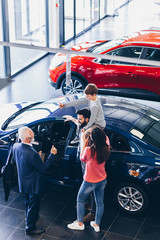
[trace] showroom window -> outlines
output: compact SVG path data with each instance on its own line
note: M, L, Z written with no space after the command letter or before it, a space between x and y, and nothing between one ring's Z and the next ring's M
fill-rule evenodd
M65 17L64 15L65 21L65 39L67 40L73 37L74 35L74 1L72 0L65 0L64 3L64 11Z
M80 1L76 0L7 0L0 0L0 41L9 42L17 46L7 47L0 46L0 65L1 63L0 77L5 78L5 77L9 78L14 76L21 71L28 67L36 61L47 54L48 52L41 50L33 50L32 46L57 48L69 42L89 29L101 19L107 15L108 0L84 0ZM31 46L30 50L25 44ZM25 46L21 48L20 43Z
M4 47L0 46L0 67L1 65L0 70L0 80L2 77L3 79L5 74L4 71L4 59L3 48ZM0 3L0 41L3 41L3 35L2 28L3 30L2 23L2 6ZM0 2L1 4L1 0Z
M76 34L78 34L89 27L92 23L92 18L91 13L92 15L91 8L91 0L84 0L82 1L76 0Z
M39 46L46 46L46 19L45 12L46 14L45 5L46 0L22 0L24 1L18 0L11 0L13 1L8 0L9 22L9 29L10 41L12 42L26 44L30 45L31 44ZM45 55L47 52L22 48L12 47L10 48L11 60L11 74L14 74L24 67L28 65L35 60Z
M61 44L64 44L70 40L82 34L89 29L95 24L102 18L104 18L107 14L107 1L105 0L80 0L82 1L76 0L64 0L64 22L65 20L64 26L64 30L65 36Z

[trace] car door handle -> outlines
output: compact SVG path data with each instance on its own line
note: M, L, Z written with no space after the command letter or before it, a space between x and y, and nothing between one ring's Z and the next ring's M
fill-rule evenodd
M130 76L134 76L136 75L132 72L128 72L128 74L132 75Z

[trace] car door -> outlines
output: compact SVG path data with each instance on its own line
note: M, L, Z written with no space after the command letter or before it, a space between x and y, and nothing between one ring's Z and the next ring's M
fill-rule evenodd
M65 184L74 185L78 185L81 183L82 179L81 163L79 159L77 159L77 153L78 143L73 144L70 142L74 139L76 131L76 127L74 123L70 122L71 126L72 126L68 140L68 142L65 149L63 161L63 181Z
M155 93L156 94L160 95L160 67L155 65L156 66L152 66L146 65L147 66L141 65L140 65L139 69L137 72L138 79L137 81L138 89L142 89L146 91ZM152 48L145 48L143 52L142 59L146 59L150 61L160 61L160 49Z
M16 134L17 133L13 133L9 135L7 135L5 136L0 138L0 167L2 168L6 163L6 162L8 155L9 151L15 140Z
M106 171L107 173L109 186L111 185L112 187L116 183L125 178L128 174L128 168L127 163L130 162L131 156L131 149L129 144L126 138L120 134L108 129L106 130L105 130L108 137L109 137L111 149L110 147L110 156L107 162L106 163Z
M100 88L127 88L136 89L137 87L137 70L139 69L136 63L131 63L123 61L108 60L100 58L95 60L93 66L92 79L95 84ZM108 52L105 54L116 56L128 57L133 58L139 58L141 53L142 49L141 47L122 47L124 48L119 48L110 52Z

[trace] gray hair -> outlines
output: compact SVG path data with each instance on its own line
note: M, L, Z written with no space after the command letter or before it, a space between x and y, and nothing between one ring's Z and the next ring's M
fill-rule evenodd
M31 137L31 131L33 131L29 128L30 127L24 126L20 128L19 129L18 131L19 139L21 139L21 141L25 141L27 137Z

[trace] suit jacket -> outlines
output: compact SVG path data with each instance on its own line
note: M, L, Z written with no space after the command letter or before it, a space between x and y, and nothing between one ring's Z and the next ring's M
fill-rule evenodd
M31 146L27 144L21 143L15 143L13 146L13 156L17 166L18 177L19 191L25 193L35 194L39 194L43 191L44 187L44 175L46 170L49 169L52 164L54 160L54 155L50 154L47 160L43 163L37 151Z

